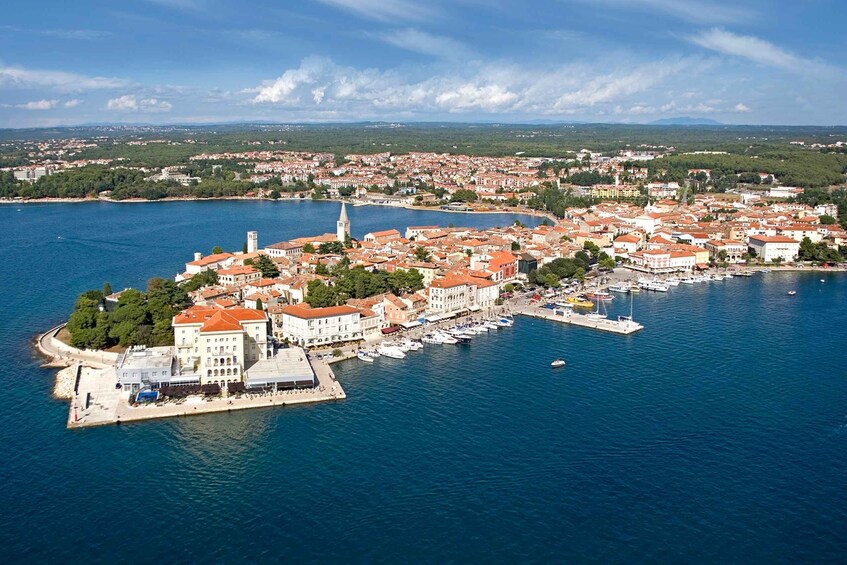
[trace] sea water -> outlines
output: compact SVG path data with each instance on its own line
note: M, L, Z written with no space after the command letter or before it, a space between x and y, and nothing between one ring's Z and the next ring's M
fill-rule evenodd
M278 561L448 561L749 562L840 561L847 552L847 349L847 277L833 273L773 273L672 288L669 293L642 293L633 299L634 316L646 329L627 337L518 316L514 326L476 336L469 346L431 345L400 360L381 358L371 365L352 360L334 367L349 397L342 403L240 412L66 431L67 404L50 398L54 370L41 369L30 347L33 336L65 318L77 293L109 281L115 290L179 272L194 250L240 249L246 230L258 229L261 245L310 233L334 232L338 204L212 202L138 205L78 204L1 206L3 275L0 279L0 384L0 546L7 561L115 562ZM511 223L512 216L473 216L361 207L348 209L355 237L376 229L435 224L486 226ZM621 295L610 306L610 315L629 314L629 297ZM555 357L568 361L564 369L550 369Z

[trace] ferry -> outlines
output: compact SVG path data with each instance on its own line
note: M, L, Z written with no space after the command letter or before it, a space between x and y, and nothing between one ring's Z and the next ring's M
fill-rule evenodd
M614 300L614 296L608 292L602 291L592 291L585 294L585 297L589 299L595 301L602 301L606 302Z
M551 362L551 367L554 368L558 368L563 367L567 364L564 360L560 359L555 360Z

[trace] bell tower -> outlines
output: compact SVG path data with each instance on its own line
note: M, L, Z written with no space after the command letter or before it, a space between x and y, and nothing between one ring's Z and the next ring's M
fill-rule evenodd
M346 208L346 203L342 203L342 207L341 209L340 216L337 222L337 237L338 241L344 242L349 235L350 237L350 222L347 215Z

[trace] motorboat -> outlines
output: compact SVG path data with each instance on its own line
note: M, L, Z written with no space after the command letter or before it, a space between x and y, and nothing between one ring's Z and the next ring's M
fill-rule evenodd
M608 286L608 291L612 292L623 293L630 293L630 286L622 283L613 284Z
M588 308L593 308L594 304L591 301L579 298L580 297L568 297L566 300L567 303L571 304L575 307Z
M377 348L377 352L382 356L397 359L402 359L406 357L406 355L400 348L386 344L382 344Z
M792 290L787 292L788 296L794 296L796 295L796 291Z
M426 344L442 344L445 342L440 337L435 334L427 334L421 337L421 341Z
M511 320L507 318L499 318L493 323L499 327L512 327L514 322Z
M681 281L678 278L674 277L670 277L666 279L665 278L664 283L670 286L674 286L675 287L679 285Z
M566 363L563 359L557 359L551 362L551 367L554 368L558 368L563 367L567 364Z
M498 327L493 321L489 320L483 320L483 325L491 330L495 330L499 328Z
M366 362L373 363L375 359L370 353L364 350L359 350L357 353L357 358L362 361Z
M436 332L435 335L438 340L440 344L455 344L459 343L458 339L446 333L442 332Z
M679 279L679 282L683 284L694 284L696 281L694 277L686 277Z

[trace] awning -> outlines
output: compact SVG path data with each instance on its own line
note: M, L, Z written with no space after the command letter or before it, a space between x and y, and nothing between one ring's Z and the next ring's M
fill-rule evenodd
M401 324L403 328L407 329L417 327L422 325L420 321L413 321L409 322L406 322Z
M381 330L383 334L387 335L398 331L402 329L402 327L400 326L390 326L392 327L384 328Z
M707 264L697 264L695 265L697 269L704 270L709 268L709 265Z
M426 316L425 319L426 321L431 323L436 322L442 319L441 316L437 315L429 315L431 316Z
M167 378L167 382L172 383L188 383L199 382L200 378L200 375L184 375L182 376L173 376L168 379Z
M472 305L469 309L470 311L475 312L480 311L482 308L478 305Z

